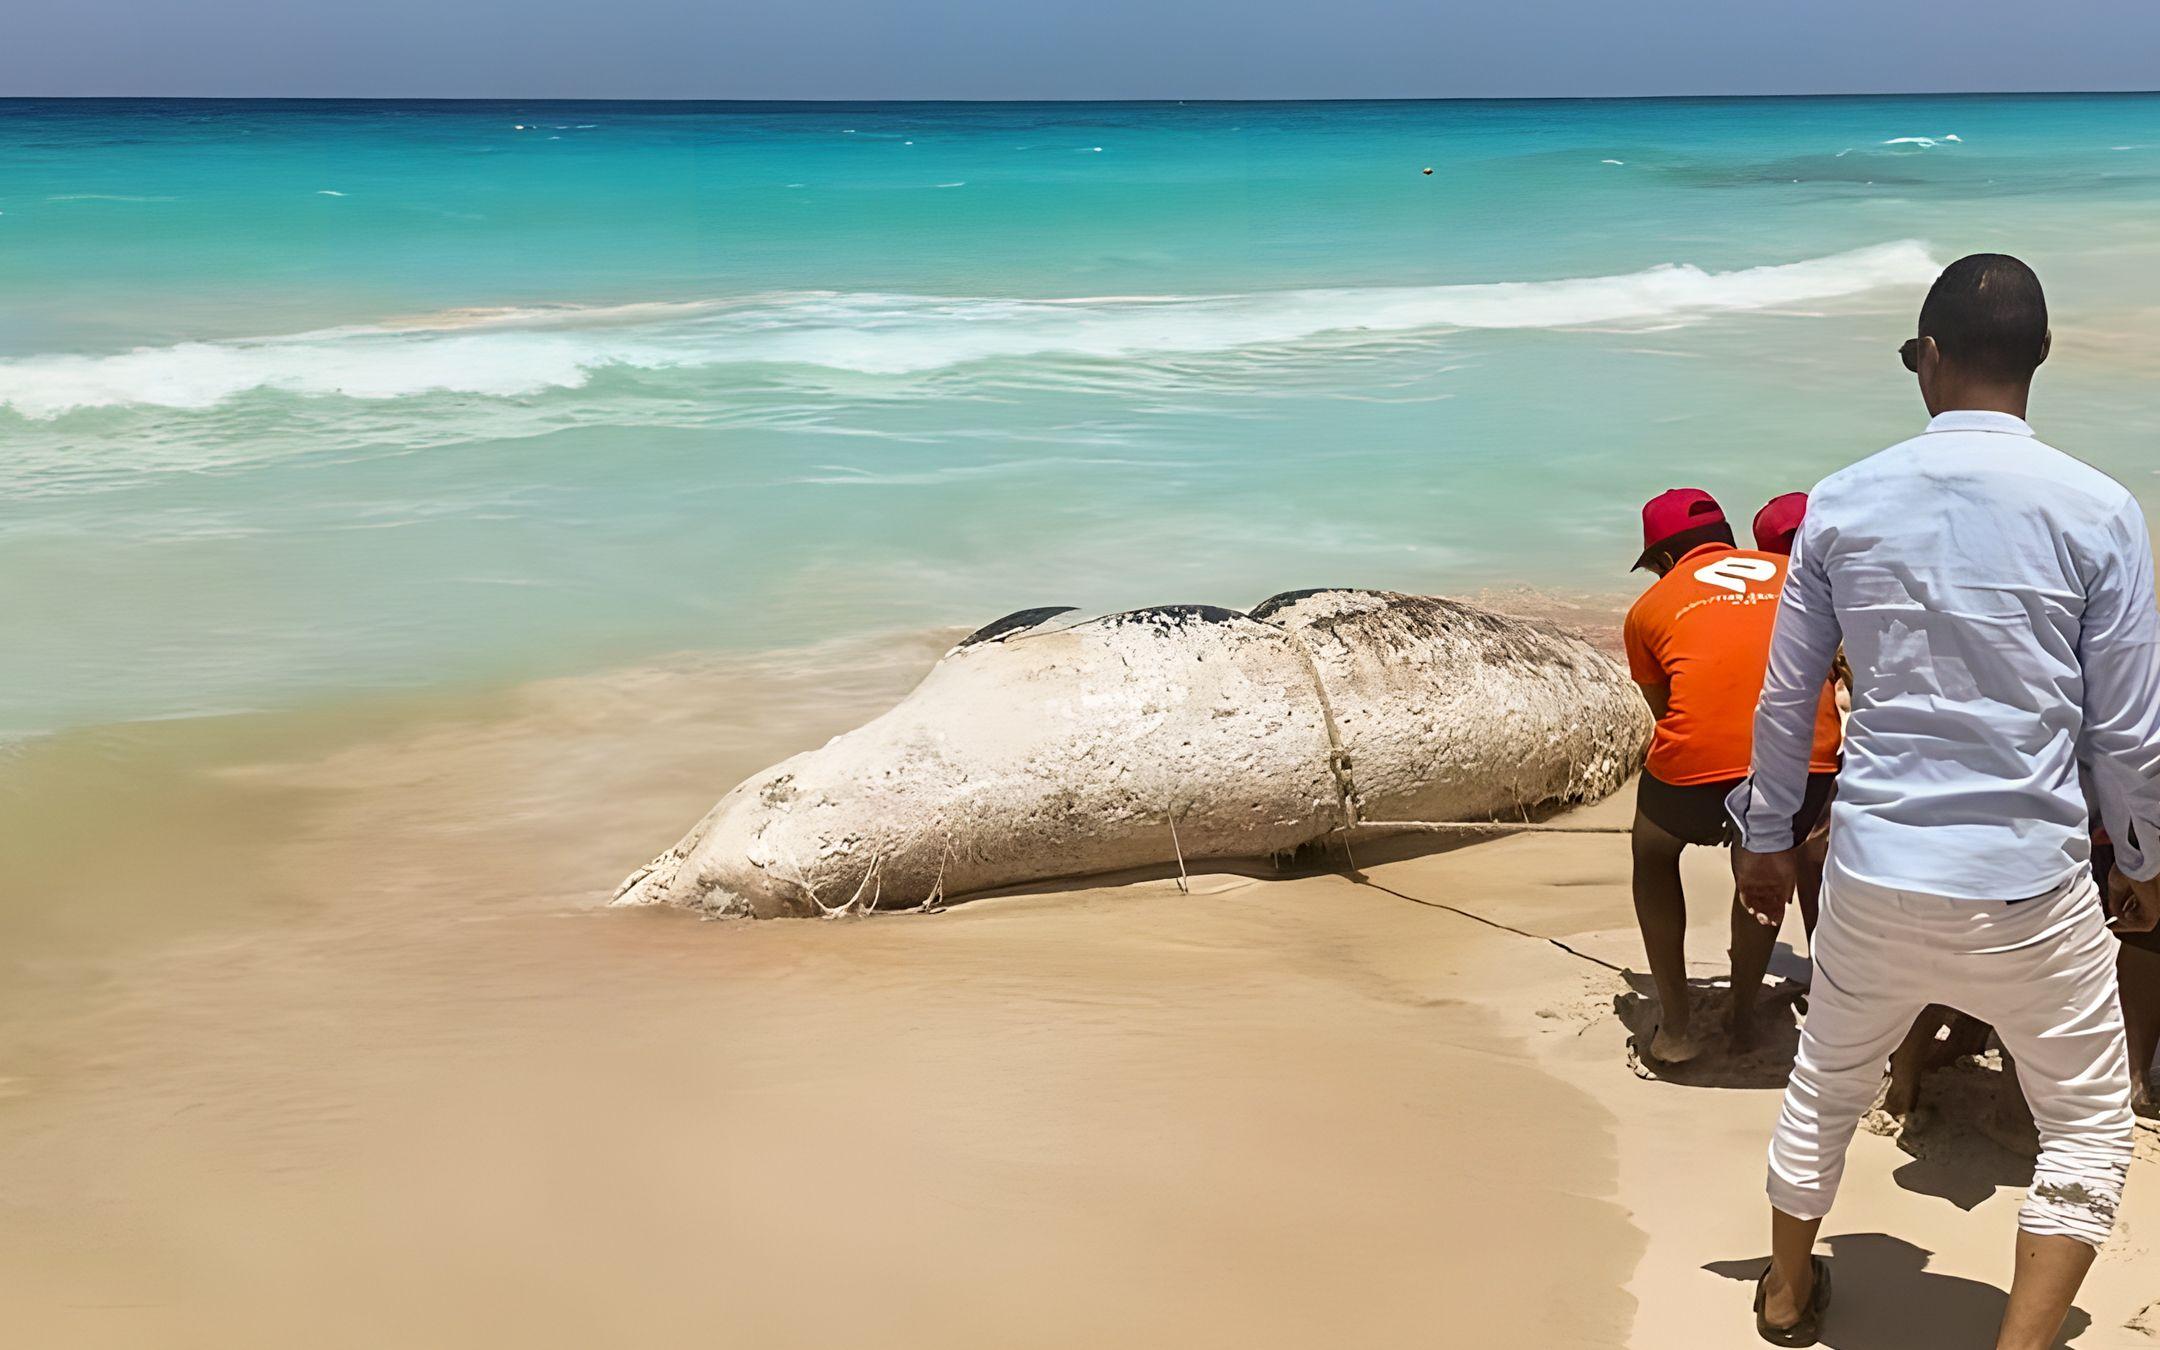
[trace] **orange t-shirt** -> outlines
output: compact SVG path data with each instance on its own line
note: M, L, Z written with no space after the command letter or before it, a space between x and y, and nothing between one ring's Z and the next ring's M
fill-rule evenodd
M1658 722L1648 757L1648 772L1670 785L1685 786L1742 778L1749 773L1754 715L1768 663L1770 643L1788 560L1778 555L1709 543L1692 551L1640 596L1627 615L1624 636L1631 672L1637 683L1669 685L1668 710ZM1835 772L1842 732L1832 687L1826 683L1818 710L1810 772Z

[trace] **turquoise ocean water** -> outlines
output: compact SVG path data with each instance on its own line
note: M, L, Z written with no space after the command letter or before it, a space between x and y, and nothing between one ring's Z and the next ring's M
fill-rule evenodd
M1525 584L1572 596L1625 596L1640 499L1676 483L1711 487L1739 514L1915 428L1923 415L1894 354L1934 268L1965 251L2015 251L2049 282L2059 340L2035 421L2152 500L2160 418L2160 98L2069 96L1526 103L879 105L0 102L0 737L100 722L276 707L349 692L575 672L679 650L780 648L850 633L983 621L1016 607L1202 601L1242 607L1292 585L1359 584L1456 593Z

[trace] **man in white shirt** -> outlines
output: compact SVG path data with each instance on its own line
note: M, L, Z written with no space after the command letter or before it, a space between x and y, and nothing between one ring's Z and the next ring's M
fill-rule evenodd
M1736 862L1743 902L1767 924L1779 920L1797 865L1790 823L1803 791L1816 702L1841 642L1853 672L1852 703L1818 927L1809 1015L1769 1156L1774 1258L1757 1292L1757 1331L1775 1344L1812 1345L1829 1294L1827 1265L1810 1256L1858 1119L1875 1098L1887 1057L1925 1004L1944 1003L1992 1023L2015 1061L2042 1140L2033 1183L2021 1213L2016 1269L1998 1350L2050 1347L2118 1205L2132 1147L2129 1074L2109 928L2151 928L2160 903L2160 634L2150 541L2138 503L2112 479L2038 441L2024 419L2032 376L2049 348L2045 300L2032 270L2006 255L1974 255L1951 265L1933 285L1903 357L1933 418L1923 433L1829 477L1812 492L1781 603L1753 741L1752 774L1728 803L1743 840ZM2105 905L2093 876L2080 764L2087 765L2119 862Z

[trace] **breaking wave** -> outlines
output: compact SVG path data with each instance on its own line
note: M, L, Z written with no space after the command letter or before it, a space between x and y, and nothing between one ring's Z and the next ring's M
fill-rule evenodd
M108 354L40 354L0 361L0 407L39 420L78 410L132 405L201 410L256 390L377 400L441 393L510 398L581 386L604 369L673 370L752 365L796 366L875 375L904 375L987 361L1036 358L1106 359L1222 352L1362 334L1399 335L1424 331L1666 325L1714 314L1816 302L1887 286L1925 284L1938 268L1921 242L1905 240L1797 262L1716 273L1682 263L1621 275L1556 280L1390 288L1334 288L1201 296L1118 296L1046 300L804 292L705 302L460 311L408 322L338 328L276 337L194 342Z

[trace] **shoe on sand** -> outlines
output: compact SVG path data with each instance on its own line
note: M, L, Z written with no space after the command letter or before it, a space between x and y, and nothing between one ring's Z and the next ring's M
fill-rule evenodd
M1803 1347L1818 1344L1821 1319L1830 1302L1830 1271L1823 1258L1813 1257L1814 1284L1809 1301L1794 1324L1783 1328L1771 1326L1765 1318L1766 1285L1773 1266L1767 1265L1758 1282L1754 1302L1757 1333L1764 1341L1781 1346Z

